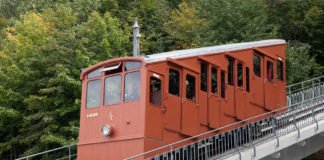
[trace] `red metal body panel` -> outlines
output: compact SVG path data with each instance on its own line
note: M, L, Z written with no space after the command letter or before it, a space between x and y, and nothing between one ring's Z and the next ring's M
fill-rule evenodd
M141 58L127 57L109 60L93 66L84 71L81 76L83 86L82 91L81 113L80 118L80 128L78 150L78 159L94 159L99 160L103 159L116 160L125 158L131 156L213 129L234 123L239 121L280 107L286 105L286 88L285 69L283 75L284 80L277 80L277 64L279 60L283 62L283 67L285 68L285 44L239 50L230 52L187 57L186 58L168 59L155 62L147 63ZM120 104L108 106L104 106L103 103L97 108L86 109L86 99L87 85L88 81L95 79L101 79L104 86L105 74L98 78L87 79L87 75L94 70L107 66L113 63L127 62L125 61L137 61L141 62L140 75L141 79L140 86L140 96L139 100L125 103L122 100ZM161 81L161 105L158 105L150 103L150 77L155 77ZM179 95L169 94L169 73L170 69L179 72ZM186 79L188 74L195 78L195 94L193 99L188 99L186 95L188 88ZM201 91L201 63L205 63L208 67L207 82L207 91ZM211 78L212 68L217 69L217 92L213 93L211 88L212 82ZM113 134L109 137L101 135L101 127L105 124L110 124L113 128ZM260 57L260 76L254 74L253 55ZM229 74L228 61L229 56L233 61L233 85L228 84L229 80ZM274 74L269 80L268 61L272 63L273 70L269 72ZM124 83L126 71L120 73L122 76L122 82ZM224 74L224 88L222 86L222 71ZM223 97L222 95L222 89L225 89ZM101 101L105 100L102 94ZM250 82L248 87L247 78ZM121 95L124 95L123 89ZM125 84L121 84L123 88Z

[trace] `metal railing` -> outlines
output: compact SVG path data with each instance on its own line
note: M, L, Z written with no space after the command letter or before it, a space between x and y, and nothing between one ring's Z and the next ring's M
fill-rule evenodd
M254 155L256 155L255 145L261 142L275 138L277 139L277 146L280 146L279 137L281 136L294 131L298 131L298 136L300 136L300 128L315 122L318 130L318 121L324 119L324 88L323 77L321 77L310 80L289 86L288 85L289 91L287 95L287 100L288 106L241 121L191 137L156 149L127 158L127 160L147 159L148 160L204 160L213 157L222 157L237 152L240 156L240 150L253 147L254 151ZM224 133L217 134L217 133L222 132Z
M77 144L73 144L69 145L57 148L42 152L31 155L24 157L16 159L17 160L32 160L37 159L37 160L41 159L45 159L45 160L49 159L62 160L76 160L77 158L76 150ZM57 152L61 152L61 154L59 153ZM66 153L67 152L69 153ZM62 156L63 155L65 156Z
M294 84L290 85L286 87L287 98L287 102L288 106L292 105L295 103L301 102L308 99L312 98L312 97L320 95L324 93L324 87L323 89L324 81L324 76L320 76L322 77L319 77L308 80Z

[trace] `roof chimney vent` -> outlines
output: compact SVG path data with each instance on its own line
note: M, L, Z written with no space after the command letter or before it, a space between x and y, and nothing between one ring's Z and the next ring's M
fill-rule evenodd
M137 20L137 18L135 18L133 28L133 56L138 56L140 55L139 40L139 39L141 36L139 32L139 26Z

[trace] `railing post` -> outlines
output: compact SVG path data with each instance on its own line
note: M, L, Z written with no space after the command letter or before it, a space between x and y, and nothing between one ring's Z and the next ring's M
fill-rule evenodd
M252 133L251 125L248 125L249 136L249 140L251 144L250 145L252 146L253 150L253 157L257 156L256 155L256 149L253 142L252 136L253 132Z
M173 147L171 145L170 148L171 160L174 160L173 153L172 154L173 150Z
M288 89L289 94L288 94L290 98L289 97L288 105L289 107L292 103L291 100L292 102L291 94L292 96L291 91L291 86L289 86Z
M279 147L279 137L277 136L276 129L275 117L273 115L272 117L272 127L273 125L272 129L275 137L276 137L277 143L276 147Z
M313 119L316 124L315 132L316 131L318 131L319 127L318 121L317 120L315 116L314 109L316 105L313 105L315 97L312 99L312 107L311 112L312 110L312 115Z
M304 87L304 82L302 82L302 100L301 105L303 105L304 101L304 94L305 96Z
M234 132L234 146L236 150L236 152L237 152L239 156L239 160L241 160L241 154L239 150L238 139L239 141L238 135L240 134L237 134L237 132ZM238 131L239 133L239 130L237 130Z
M315 90L314 79L312 82L312 98L316 97L315 96Z
M297 123L296 119L297 113L295 109L294 118L293 116L294 125L298 132L298 134L297 138L300 138L300 131L297 125Z
M69 160L71 160L71 146L69 146Z

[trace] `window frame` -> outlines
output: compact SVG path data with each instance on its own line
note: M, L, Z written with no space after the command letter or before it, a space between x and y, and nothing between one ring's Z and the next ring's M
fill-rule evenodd
M122 73L116 73L114 74L105 76L104 78L103 76L103 85L104 83L103 92L103 105L104 107L116 105L121 104L123 101L123 87L124 83L123 85L124 74ZM120 85L120 96L119 103L110 104L106 104L105 102L106 92L106 79L110 77L117 76L119 75L120 77L121 82Z
M195 92L191 95L193 96L192 98L188 97L187 90L187 84L185 84L185 89L186 93L185 91L186 96L185 94L186 99L192 101L192 102L196 102L197 100L197 89L196 84L197 80L196 80L197 78L191 74L186 74L185 79L186 77L185 81L187 81L188 77L189 77L193 78L194 82L193 84L194 84L193 88L194 88L193 92Z
M266 62L266 70L267 76L266 74L267 79L269 82L273 82L274 78L274 63L272 61L268 60ZM272 73L269 78L270 71L269 73L269 67L273 68L272 69L271 73Z
M88 73L87 74L86 78L87 76L87 80L91 79L95 79L101 77L102 77L103 73L102 72L102 67L95 69ZM97 70L98 72L99 70L100 75L95 75L91 76L91 74L95 74Z
M181 83L180 85L181 78L181 74L179 70L175 69L170 67L168 70L168 94L170 94L174 96L181 97ZM171 70L172 70L178 73L178 83L176 84L179 84L175 87L177 87L177 92L178 94L171 93L170 90L170 74Z
M262 67L261 63L262 59L261 61L261 56L256 54L255 52L253 55L253 60L252 58L253 62L253 71L254 75L258 77L262 77L262 71L261 67ZM258 69L259 73L257 75L256 70L256 65L254 59L255 61L254 57L257 57L259 61L259 64Z
M249 92L250 92L250 71L249 67L245 67L246 73L245 71L246 78L245 76L246 81L245 79L246 83L246 91Z
M238 62L236 66L237 68L236 67L237 71L237 75L236 73L237 78L236 83L237 81L237 87L242 88L244 88L244 67L243 63L239 62ZM240 67L241 69L241 85L239 85L240 80L239 77L240 77L239 74L240 74L239 70L239 66L242 66Z
M97 78L88 79L86 83L86 87L85 100L85 108L87 109L91 109L100 108L102 104L102 93L103 95L102 91L103 87L102 89L102 78L95 77ZM90 82L94 82L92 81L100 81L100 90L99 101L99 105L97 106L88 107L88 91L89 87L88 86Z
M235 80L235 72L234 74L235 70L235 59L231 57L227 57L227 66L228 64L227 69L227 83L232 86L234 86ZM233 63L230 63L231 62Z
M142 74L140 69L136 70L131 70L127 72L124 72L123 81L123 88L122 88L123 90L122 95L123 93L122 97L122 100L124 104L127 103L139 101L141 97L141 78ZM139 74L139 85L138 98L134 100L125 101L126 97L125 99L125 95L126 91L125 93L126 84L125 81L126 83L126 75L129 74L136 73L134 72L138 72Z
M219 85L218 83L219 75L218 77L219 69L220 68L212 66L211 69L210 83L211 87L210 86L211 90L210 88L210 93L214 95L218 95L219 93L219 87L218 89ZM212 80L213 76L213 70L214 68L216 72L215 77L216 75L216 92L213 92L213 78Z
M208 72L209 64L202 61L200 63L200 91L207 92L208 92L208 77L209 79ZM203 79L203 68L204 66L205 75L205 79ZM205 88L203 85L205 82Z
M126 72L124 73L136 70L140 70L142 66L142 62L140 61L134 61L130 60L132 61L123 61L123 72ZM126 63L128 62L136 62L140 64L138 68L133 68L129 70L126 70Z
M277 62L277 64L276 68L277 66L276 79L283 82L285 81L284 70L285 66L284 68L284 63L281 57L280 59L278 58L276 62ZM279 62L282 64L281 69L281 76L280 76L282 79L279 78L279 66L278 68Z
M149 101L150 105L157 106L155 107L160 107L161 109L163 102L163 83L161 79L156 77L152 75L150 76L149 77L149 83L150 81L149 86ZM161 91L160 100L160 104L156 104L151 102L151 79L153 78L160 81L160 93Z
M221 81L221 92L220 90L221 94L220 93L221 96L220 97L224 99L226 99L226 72L222 70L221 71L221 77L220 75Z

